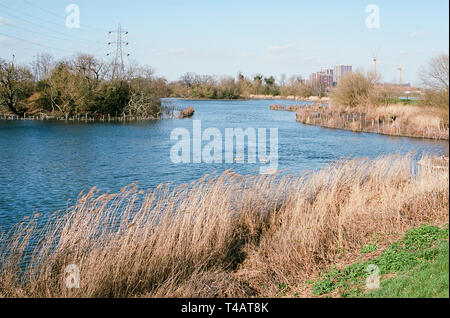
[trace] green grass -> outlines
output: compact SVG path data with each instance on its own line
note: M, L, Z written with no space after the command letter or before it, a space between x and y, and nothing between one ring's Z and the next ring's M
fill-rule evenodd
M378 246L375 244L368 244L366 245L362 248L361 253L364 254L370 253L378 249Z
M449 298L449 246L448 242L442 242L440 247L437 250L437 257L432 261L418 266L410 270L399 273L396 277L387 279L381 282L380 288L373 292L364 295L364 297L381 297L392 298L396 297L403 298Z
M352 264L342 269L332 268L323 274L321 278L313 282L313 294L317 296L324 295L337 290L342 297L448 297L449 279L448 254L448 240L449 230L448 226L441 228L434 226L423 225L406 232L402 239L391 245L378 257L365 261ZM373 292L367 291L365 282L369 274L368 268L371 264L376 265L379 270L381 281L380 288ZM375 244L367 244L360 253L369 253L377 249ZM388 274L393 277L384 279Z

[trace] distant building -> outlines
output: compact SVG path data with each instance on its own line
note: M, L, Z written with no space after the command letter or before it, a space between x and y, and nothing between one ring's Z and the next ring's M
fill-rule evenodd
M326 74L327 76L331 76L332 80L331 81L331 85L329 86L333 86L334 80L334 70L330 68L323 68L321 71L321 72Z
M332 71L330 75L330 73L325 71L320 71L322 72L316 72L311 74L310 77L310 83L312 88L316 90L321 90L325 91L332 87L333 85L333 78Z
M344 65L340 64L334 66L334 72L333 81L334 85L338 85L342 78L346 76L347 74L352 73L352 66L350 65Z

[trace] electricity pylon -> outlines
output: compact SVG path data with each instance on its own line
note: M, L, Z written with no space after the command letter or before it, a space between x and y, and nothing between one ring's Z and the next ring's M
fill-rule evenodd
M112 77L114 79L123 77L125 71L124 66L124 62L123 55L129 56L131 54L123 52L123 45L127 45L130 43L124 40L124 36L128 34L128 31L122 30L121 26L119 23L117 30L108 31L110 35L111 34L116 33L117 35L116 41L112 41L108 42L108 45L116 45L116 48L114 54L111 52L107 54L107 56L114 55L112 66L113 64Z

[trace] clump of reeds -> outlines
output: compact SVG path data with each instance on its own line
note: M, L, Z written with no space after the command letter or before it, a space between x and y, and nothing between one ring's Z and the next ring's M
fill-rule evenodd
M181 109L179 112L179 118L184 118L193 116L193 115L195 111L193 107L191 106L188 107L184 109Z
M278 104L271 104L270 107L271 110L285 110L285 105L282 103Z
M274 104L270 105L270 109L273 110L291 111L294 112L300 109L302 106L295 104L285 106L285 105L281 103L282 104Z
M400 232L424 222L438 224L448 219L448 160L444 170L423 165L418 168L411 156L390 156L373 160L342 160L317 172L294 177L285 175L243 176L227 171L221 175L206 176L198 181L177 187L163 186L145 192L131 185L114 194L100 194L94 189L78 198L76 204L63 213L54 214L43 228L38 225L36 220L21 223L0 241L0 297L220 297L274 296L279 290L279 284L299 285L323 268L337 261L343 252L356 250L376 236ZM75 263L81 271L79 288L67 288L65 267Z

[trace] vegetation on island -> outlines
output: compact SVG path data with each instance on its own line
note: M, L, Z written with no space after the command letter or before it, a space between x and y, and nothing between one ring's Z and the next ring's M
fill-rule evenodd
M407 94L405 89L397 86L389 85L381 85L377 84L380 80L375 78L373 74L369 73L365 75L360 72L353 73L348 75L343 78L341 83L331 92L331 106L352 108L388 106L399 102L408 105L426 107L428 111L444 120L448 125L449 117L449 57L446 53L431 59L427 68L422 68L421 75L423 95L411 95L417 98L416 102L407 99ZM403 100L398 98L403 96Z
M132 116L143 118L159 118L164 114L161 97L171 97L197 99L232 99L274 96L297 99L302 98L306 99L312 96L326 96L326 91L313 87L299 76L293 76L288 80L284 74L277 82L274 77L257 74L249 78L240 73L236 77L219 77L189 73L182 75L178 81L169 82L164 78L155 76L152 68L132 63L121 71L116 65L99 60L89 55L83 54L57 61L47 54L37 55L31 66L16 65L13 61L0 60L0 112L22 116L38 114L45 114L65 118L85 115L90 117L107 116L117 117ZM327 110L335 113L364 113L393 105L411 106L409 111L405 111L406 107L400 107L398 112L382 116L400 118L416 126L420 121L434 122L438 119L442 128L448 127L449 118L448 55L440 55L432 60L428 68L421 70L422 83L422 94L412 93L413 99L404 99L405 89L391 84L378 84L381 80L368 73L355 72L344 77L339 84L329 92L330 102ZM405 113L414 114L419 120L402 117ZM304 114L299 121L306 122L310 114ZM331 123L322 123L323 126L331 127Z
M297 107L296 117L298 122L332 128L345 129L364 132L373 132L392 135L441 139L449 139L449 59L448 55L441 55L430 60L428 68L422 70L423 95L415 95L416 99L407 99L405 89L389 85L379 85L373 74L365 74L357 72L345 76L337 87L331 91L329 104L325 107L318 105L311 107Z
M157 118L161 116L162 110L160 98L167 95L166 79L155 77L151 68L135 65L131 65L119 73L114 65L103 62L90 55L81 54L72 58L56 61L48 54L43 54L37 56L31 67L17 65L12 61L0 60L0 107L3 107L3 111L20 116L42 113L67 118L73 116L85 115L94 116L108 115L115 117L125 115L137 116L149 118Z
M185 74L177 81L169 82L164 78L156 76L151 68L133 63L122 70L116 65L102 61L90 55L82 54L57 61L50 54L39 54L30 65L19 65L13 60L0 59L0 113L13 115L19 117L45 114L53 117L64 118L83 116L95 117L104 116L118 117L131 116L146 118L159 118L164 111L161 100L162 97L201 99L231 99L248 98L254 95L269 95L273 96L292 95L307 97L314 95L313 90L299 77L294 76L288 81L283 77L278 85L274 77L258 74L249 79L240 73L236 80L232 77L219 77L189 73Z

